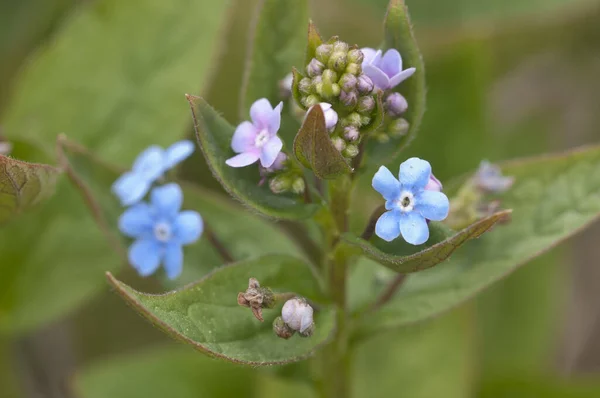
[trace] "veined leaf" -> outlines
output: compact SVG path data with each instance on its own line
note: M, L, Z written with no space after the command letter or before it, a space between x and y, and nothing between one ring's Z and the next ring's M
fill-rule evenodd
M120 295L137 311L170 336L192 346L205 354L232 362L253 365L283 364L304 359L328 340L334 328L334 311L326 305L320 306L315 312L315 333L309 338L294 337L288 341L276 336L272 329L272 322L281 312L281 302L272 310L263 309L264 323L255 319L250 310L237 304L236 299L238 292L245 290L251 277L258 279L262 286L269 287L276 293L292 292L318 303L325 303L319 284L307 264L290 256L278 255L268 255L219 268L201 280L180 290L160 295L150 295L138 292L108 274L109 281Z
M405 283L391 301L377 312L365 317L359 335L367 334L372 331L401 326L422 321L452 308L470 298L478 292L504 277L515 269L578 232L597 219L600 213L600 146L584 148L559 155L546 156L502 164L502 173L515 177L515 183L511 189L499 197L503 206L513 209L511 222L484 235L479 239L468 244L441 266L409 276Z
M194 121L197 137L204 156L215 177L232 196L249 207L271 217L291 219L302 219L310 217L318 209L317 205L304 203L302 199L295 196L277 195L271 192L268 187L258 185L260 177L257 167L234 168L226 165L225 161L233 155L230 145L235 128L225 120L208 104L201 97L188 96Z

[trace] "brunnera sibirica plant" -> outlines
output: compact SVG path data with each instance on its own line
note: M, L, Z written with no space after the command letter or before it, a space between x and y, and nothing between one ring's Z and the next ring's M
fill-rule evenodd
M404 150L417 133L425 110L425 70L404 1L391 0L383 24L384 38L378 47L351 45L339 37L323 38L306 16L306 2L278 0L268 0L262 3L251 34L252 40L241 93L240 118L233 125L200 96L187 95L199 148L213 175L239 204L234 204L187 181L180 180L174 169L194 152L196 144L184 139L165 149L155 145L143 150L129 170L122 170L95 156L91 151L60 136L57 144L62 168L56 169L0 157L3 163L25 176L25 183L34 183L38 193L32 200L20 202L9 214L0 209L0 221L44 198L45 186L54 184L57 174L65 171L91 207L98 225L120 256L143 277L157 275L165 294L142 293L107 272L108 281L129 305L165 333L211 357L250 366L284 365L306 360L313 369L307 376L323 397L347 397L351 395L353 349L363 341L383 331L421 322L452 308L577 231L600 214L600 148L594 147L559 155L495 165L483 160L476 171L443 184L434 175L436 165L417 157L403 157ZM352 204L376 195L366 218ZM585 192L569 188L583 174L593 188ZM274 38L269 26L285 24Z

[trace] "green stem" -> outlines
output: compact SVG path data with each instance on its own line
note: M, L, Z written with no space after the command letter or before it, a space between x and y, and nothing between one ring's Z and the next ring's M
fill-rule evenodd
M329 184L330 213L334 221L335 229L329 242L330 246L328 258L328 282L331 295L336 308L336 332L333 340L323 354L322 369L324 377L322 387L322 396L330 398L350 398L350 380L352 366L348 344L349 342L348 317L346 291L347 267L348 260L347 255L338 244L340 234L346 232L348 227L348 214L352 185L350 176L342 176Z

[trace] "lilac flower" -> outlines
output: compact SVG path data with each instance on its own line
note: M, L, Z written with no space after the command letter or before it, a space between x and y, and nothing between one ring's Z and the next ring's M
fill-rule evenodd
M258 100L251 105L250 114L252 122L244 121L237 127L232 140L231 147L238 155L226 160L226 164L232 167L244 167L254 163L260 159L261 165L266 168L270 167L275 161L283 146L281 139L277 135L281 120L281 112L283 105L281 102L273 109L270 103L267 99L263 98Z
M112 186L112 190L121 202L123 206L129 206L138 202L142 199L150 189L153 183L161 177L165 172L184 160L191 155L194 149L194 144L190 141L184 140L174 144L165 150L158 146L152 146L143 151L136 159L132 167L131 171L125 173L116 180Z
M386 167L382 166L374 176L372 182L372 187L386 199L385 207L387 211L377 220L375 232L381 238L387 241L392 241L401 235L409 244L418 245L426 242L429 237L429 230L426 220L441 221L447 217L449 209L449 201L445 194L437 191L425 189L432 176L430 162L417 158L411 158L400 165L399 177L397 180Z
M141 276L148 276L154 273L162 263L169 279L175 279L181 274L183 265L183 246L197 241L203 232L203 221L200 215L194 211L180 211L183 198L181 188L175 182L152 189L150 203L141 202L127 209L121 216L119 220L119 228L123 234L137 240L129 248L128 255L129 261Z
M481 163L475 177L475 183L478 188L486 193L502 193L509 189L514 184L514 177L504 177L500 168L496 165L492 164L486 160L481 162Z
M382 55L382 50L375 50L371 48L365 48L361 49L364 55L364 59L362 64L363 72L372 80L376 87L384 91L393 88L409 77L413 75L416 70L414 67L402 70L402 58L398 51L394 49L389 49Z
M333 109L331 104L323 102L319 104L322 109L324 113L326 126L326 129L330 132L334 130L337 124L338 120L338 115L334 109Z

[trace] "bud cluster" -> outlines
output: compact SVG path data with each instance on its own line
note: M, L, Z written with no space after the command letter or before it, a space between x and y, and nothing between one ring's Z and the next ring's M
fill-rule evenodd
M279 152L275 161L270 167L266 168L260 166L259 170L261 177L259 184L260 185L268 183L269 188L274 194L291 193L299 195L304 193L306 187L302 171L294 168L292 164L288 160L288 156L283 152Z
M273 330L277 336L284 339L288 339L293 336L296 332L302 337L310 337L314 332L315 327L313 319L313 309L304 298L292 298L285 303L282 309L282 315L274 320L273 325Z
M337 149L347 158L352 158L358 155L359 149L358 145L361 139L361 130L372 122L376 108L376 102L373 95L374 85L371 79L362 72L362 64L365 56L360 49L351 46L334 38L316 48L315 56L306 67L306 77L301 78L298 84L301 105L307 109L320 103L326 115L327 125L332 141ZM327 114L330 108L332 112L329 118ZM335 115L335 122L330 123L334 119L331 115Z
M374 135L377 140L381 142L386 142L390 140L390 138L399 138L407 134L410 126L407 120L402 116L408 109L408 103L404 96L396 92L390 92L384 98L384 106L385 116L383 126Z

